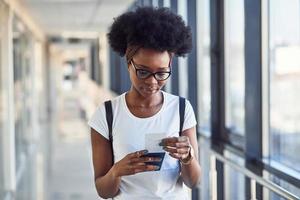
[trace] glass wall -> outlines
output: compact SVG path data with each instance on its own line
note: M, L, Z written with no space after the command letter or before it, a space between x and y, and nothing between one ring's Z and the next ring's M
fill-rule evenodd
M245 24L244 19L244 0L224 0L225 26L224 25L225 52L225 99L226 127L233 133L244 135L245 122L244 121L244 115L245 81L245 74L244 51L244 28Z
M31 119L32 109L32 92L33 88L32 81L33 79L31 75L32 68L31 63L33 49L32 48L30 34L24 25L15 17L13 21L13 49L14 71L14 100L15 134L15 144L16 162L17 184L17 199L30 199L30 182L27 175L28 174L28 165L30 164L28 158L30 141L29 140L30 133L32 133L32 123Z
M208 138L205 138L210 137L211 117L211 83L210 48L210 0L200 0L196 1L197 7L197 20L196 18L197 26L197 64L198 68L197 73L198 73L197 78L198 89L197 93L198 109L198 118L199 131L202 136L205 135L206 137L200 137L198 141L199 151L199 159L201 166L201 170L202 174L201 179L199 199L210 199L210 182L209 178L210 170L210 158L209 154L210 144Z
M300 41L300 0L273 0L269 2L269 8L270 12L269 17L269 27L270 31L269 36L269 54L270 96L270 155L272 159L299 172L300 172L300 157L296 152L300 150L300 109L299 105L300 97Z
M289 191L298 196L299 198L300 196L300 188L293 185L273 175L270 178L278 185L282 186L283 188L287 188L288 190ZM268 199L273 200L282 200L285 198L280 197L280 196L273 192L270 192L270 198Z
M4 129L3 124L4 126L4 103L3 99L4 97L3 82L2 77L3 73L2 58L2 34L4 25L3 24L3 17L2 15L4 7L3 3L0 0L0 134L1 132L0 137L0 163L4 162L3 161L2 158L3 156L2 148L2 140ZM2 198L1 194L3 193L3 181L4 183L3 176L3 166L4 165L0 164L0 198Z
M245 200L245 176L233 168L228 165L225 164L224 173L225 175L224 180L225 196L224 200L234 200L232 199L241 200ZM242 166L244 165L244 160L240 157L228 151L225 151L225 156L229 159L236 162L237 163Z
M211 83L210 75L211 77L210 62L210 4L210 0L202 0L197 2L197 42L198 50L197 48L198 57L197 61L198 71L198 96L199 120L200 130L202 134L210 135L211 118L210 114L211 110L211 86L210 81Z
M179 87L179 95L183 97L188 97L188 62L187 57L180 57L179 56L178 61ZM177 1L178 7L178 12L177 14L181 15L181 16L186 24L188 24L187 1L188 0L179 0L181 1Z

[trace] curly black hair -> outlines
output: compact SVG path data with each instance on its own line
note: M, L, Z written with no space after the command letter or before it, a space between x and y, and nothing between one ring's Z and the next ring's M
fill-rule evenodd
M173 13L170 9L166 8L140 7L134 11L126 12L115 19L108 34L107 33L109 43L112 49L122 56L125 54L128 46L139 46L144 48L148 48L160 51L167 51L173 53L177 56L184 56L192 50L192 35L190 27L185 25L184 21L180 16Z

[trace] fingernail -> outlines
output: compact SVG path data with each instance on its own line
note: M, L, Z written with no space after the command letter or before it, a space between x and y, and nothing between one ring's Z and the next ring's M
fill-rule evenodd
M142 153L147 154L148 152L148 150L144 150L144 152Z

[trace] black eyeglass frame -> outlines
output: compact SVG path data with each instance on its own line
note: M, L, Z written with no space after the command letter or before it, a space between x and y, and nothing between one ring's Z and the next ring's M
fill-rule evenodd
M172 73L171 68L169 63L169 65L170 71L161 71L155 72L153 73L145 69L140 69L136 67L134 62L132 58L132 60L130 62L133 67L134 67L136 74L136 76L140 79L146 79L150 77L151 76L152 76L158 81L164 81L168 79L171 75L171 71ZM164 79L160 79L155 76L158 74L162 74L160 73L165 73L169 75ZM141 78L139 74L138 76L138 72L140 71L147 72L148 74L148 75L142 78L142 76Z

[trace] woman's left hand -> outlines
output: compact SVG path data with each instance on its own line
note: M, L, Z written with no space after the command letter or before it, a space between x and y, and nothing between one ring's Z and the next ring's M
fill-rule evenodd
M189 157L190 155L191 147L192 149L189 139L189 137L185 136L181 136L179 137L175 137L165 138L161 141L160 146L163 146L163 149L168 152L171 157L181 160L183 160Z

